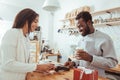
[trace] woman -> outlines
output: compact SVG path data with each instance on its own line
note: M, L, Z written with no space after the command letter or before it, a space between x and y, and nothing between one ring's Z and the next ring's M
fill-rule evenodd
M28 9L24 9L18 13L15 19L12 29L8 30L5 34L2 40L1 47L1 53L3 54L2 63L1 71L2 75L1 74L2 79L0 79L1 80L25 80L25 75L26 77L27 72L38 71L47 71L53 68L55 66L51 64L30 64L29 61L29 41L28 37L29 33L34 31L37 28L38 24L39 19L38 21L39 16L36 12L32 10L27 8Z

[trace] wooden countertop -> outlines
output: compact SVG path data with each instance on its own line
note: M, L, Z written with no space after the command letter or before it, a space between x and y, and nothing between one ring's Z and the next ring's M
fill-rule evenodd
M26 77L26 80L73 80L73 70L69 70L71 71L61 72L53 74L44 74L36 72L28 73ZM105 78L100 77L99 78L98 80L110 80Z
M119 63L116 67L112 68L106 69L106 71L118 74L120 74L120 65Z

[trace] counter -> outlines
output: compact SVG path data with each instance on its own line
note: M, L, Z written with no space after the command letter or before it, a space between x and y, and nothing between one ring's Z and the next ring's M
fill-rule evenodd
M107 72L114 73L120 75L120 64L117 65L117 66L113 68L105 69Z
M61 72L53 74L47 74L47 75L40 73L36 72L28 73L26 77L26 80L73 80L73 70L69 70L71 71ZM110 80L105 78L100 77L99 78L98 80Z

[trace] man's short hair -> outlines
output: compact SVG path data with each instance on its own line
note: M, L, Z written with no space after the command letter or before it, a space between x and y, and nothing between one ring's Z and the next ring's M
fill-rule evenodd
M83 11L81 12L76 16L76 20L79 20L81 18L86 22L89 20L91 20L92 23L92 18L91 14L87 11Z

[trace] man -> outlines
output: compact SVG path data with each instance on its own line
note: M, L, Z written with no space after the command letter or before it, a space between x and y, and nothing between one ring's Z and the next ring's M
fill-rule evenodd
M77 28L78 26L79 31L83 37L81 41L80 41L78 45L83 49L80 49L80 48L76 50L76 56L74 57L80 61L79 65L85 67L95 69L99 70L98 71L99 76L105 77L105 73L104 69L107 68L115 67L115 66L118 62L116 56L115 51L112 40L108 35L95 29L93 26L92 17L90 13L85 11L81 12L77 15L76 20L78 21L77 26L78 24Z

